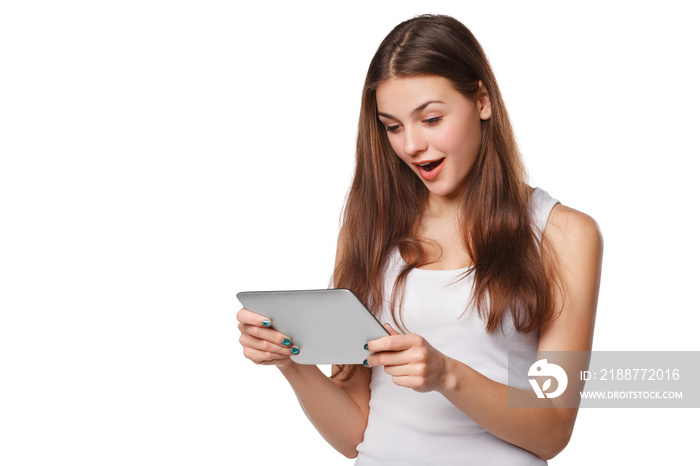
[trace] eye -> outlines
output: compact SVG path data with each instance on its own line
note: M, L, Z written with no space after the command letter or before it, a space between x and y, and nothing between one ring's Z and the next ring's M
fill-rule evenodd
M385 125L386 131L390 133L394 133L398 132L400 125Z
M423 123L425 123L429 125L430 126L434 126L438 124L442 119L442 117L433 117L431 118L430 118L423 120Z

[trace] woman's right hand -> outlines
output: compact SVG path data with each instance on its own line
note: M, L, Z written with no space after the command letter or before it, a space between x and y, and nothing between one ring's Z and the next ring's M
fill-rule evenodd
M238 325L241 335L239 341L243 347L244 356L256 364L273 365L283 367L293 363L289 356L299 353L299 348L292 345L291 338L271 328L271 320L243 307L237 314Z

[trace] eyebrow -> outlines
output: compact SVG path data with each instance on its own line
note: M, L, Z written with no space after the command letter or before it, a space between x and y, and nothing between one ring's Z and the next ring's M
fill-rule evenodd
M437 100L429 100L414 109L411 113L412 117L413 116L418 113L425 109L428 105L435 103L443 104L444 102ZM387 113L378 112L378 115L386 118L393 119L398 119Z

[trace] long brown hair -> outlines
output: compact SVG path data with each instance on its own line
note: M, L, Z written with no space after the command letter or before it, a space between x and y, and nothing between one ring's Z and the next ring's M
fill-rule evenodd
M540 242L531 222L528 203L531 192L506 109L489 62L477 40L463 24L448 16L424 15L405 21L394 28L380 45L370 64L363 90L357 141L355 174L344 209L338 262L333 274L333 286L352 290L376 316L387 299L383 290L384 269L392 248L397 248L408 262L399 275L391 300L394 304L410 270L426 263L425 242L417 238L415 234L427 201L428 190L410 168L395 154L377 114L376 93L378 86L391 78L430 75L447 78L455 89L471 100L475 100L481 82L491 100L491 118L482 122L482 139L479 154L465 182L462 199L461 231L463 244L473 263L468 272L474 274L473 301L489 332L494 332L500 325L506 313L511 312L516 330L525 334L539 329L553 316L557 278L553 255L547 245ZM391 305L392 314L397 306Z

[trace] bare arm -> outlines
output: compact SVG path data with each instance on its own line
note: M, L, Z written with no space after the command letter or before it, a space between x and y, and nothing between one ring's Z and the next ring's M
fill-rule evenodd
M328 378L316 365L300 365L290 359L291 351L294 347L291 339L275 330L274 322L243 307L238 313L240 340L245 356L257 364L276 365L292 387L303 410L314 426L329 444L341 453L350 458L358 456L356 448L363 438L369 412L369 390L370 372L361 367L350 381L342 381L344 373L333 379Z
M362 441L367 422L369 407L369 372L363 368L350 381L344 382L337 379L330 380L316 365L300 365L290 359L292 343L289 338L263 323L267 319L243 307L238 313L239 327L241 333L240 342L243 347L245 356L257 364L276 365L292 387L306 415L319 432L336 450L351 458L357 455L356 446Z
M362 441L367 423L369 409L369 372L363 369L359 370L349 382L340 382L335 378L331 380L322 373L317 366L307 366L295 364L291 364L280 369L293 388L298 399L305 413L314 426L329 444L348 458L353 458L357 456L356 446Z
M468 366L440 353L419 335L395 335L370 342L370 351L377 353L368 358L370 365L383 365L396 384L420 391L438 391L457 407L494 435L508 442L532 452L543 459L551 459L566 446L572 432L577 413L576 408L524 408L514 409L508 407L508 386L491 380ZM602 239L596 224L589 216L563 206L556 206L551 215L545 233L559 260L565 296L561 313L557 318L541 329L538 351L590 351L597 303L602 257Z

